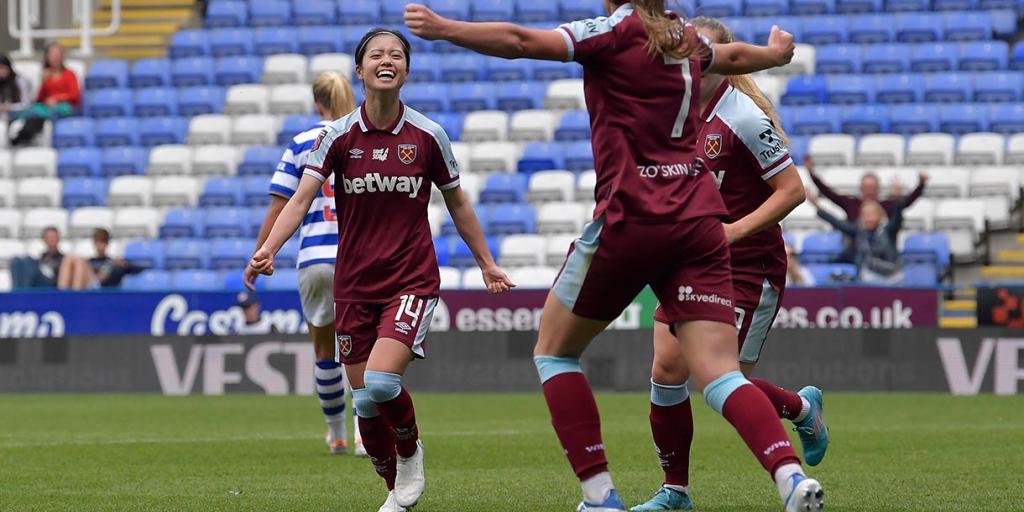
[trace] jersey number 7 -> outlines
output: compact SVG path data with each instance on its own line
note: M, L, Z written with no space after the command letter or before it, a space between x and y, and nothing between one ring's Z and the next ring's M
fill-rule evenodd
M682 59L674 58L664 55L664 63L667 65L680 65L685 90L681 105L674 123L671 134L671 138L678 138L682 137L685 125L689 112L692 94L693 85L689 67L689 58Z

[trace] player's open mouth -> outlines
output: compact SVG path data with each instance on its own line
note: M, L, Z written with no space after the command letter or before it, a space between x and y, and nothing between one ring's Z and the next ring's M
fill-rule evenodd
M388 82L393 81L396 76L394 72L390 70L380 70L376 75L379 81Z

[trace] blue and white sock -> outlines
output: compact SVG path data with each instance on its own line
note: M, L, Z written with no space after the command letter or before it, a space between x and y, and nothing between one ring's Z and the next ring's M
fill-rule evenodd
M316 381L316 388L320 401L321 407L327 423L332 439L347 439L347 434L345 422L345 394L343 376L343 370L340 364L333 360L321 360L316 363L315 375Z

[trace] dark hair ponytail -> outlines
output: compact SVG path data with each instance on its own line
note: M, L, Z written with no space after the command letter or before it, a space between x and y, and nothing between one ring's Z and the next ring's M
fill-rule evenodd
M0 66L6 66L10 71L8 77L0 82L0 103L20 103L22 99L21 96L21 90L18 83L18 75L14 69L11 61L7 55L0 55Z

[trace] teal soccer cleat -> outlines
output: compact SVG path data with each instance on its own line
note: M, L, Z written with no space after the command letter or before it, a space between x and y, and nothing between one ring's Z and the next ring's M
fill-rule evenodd
M693 502L688 494L663 486L653 495L651 499L644 503L631 508L631 512L690 510L693 510Z
M578 512L625 512L626 510L624 505L618 495L615 489L612 489L604 502L599 504L589 503L585 500L579 504L576 510Z
M805 462L812 467L818 465L824 457L829 444L829 433L823 417L823 397L820 389L813 386L806 386L797 393L811 405L806 418L796 424L795 430L799 435L803 450Z

